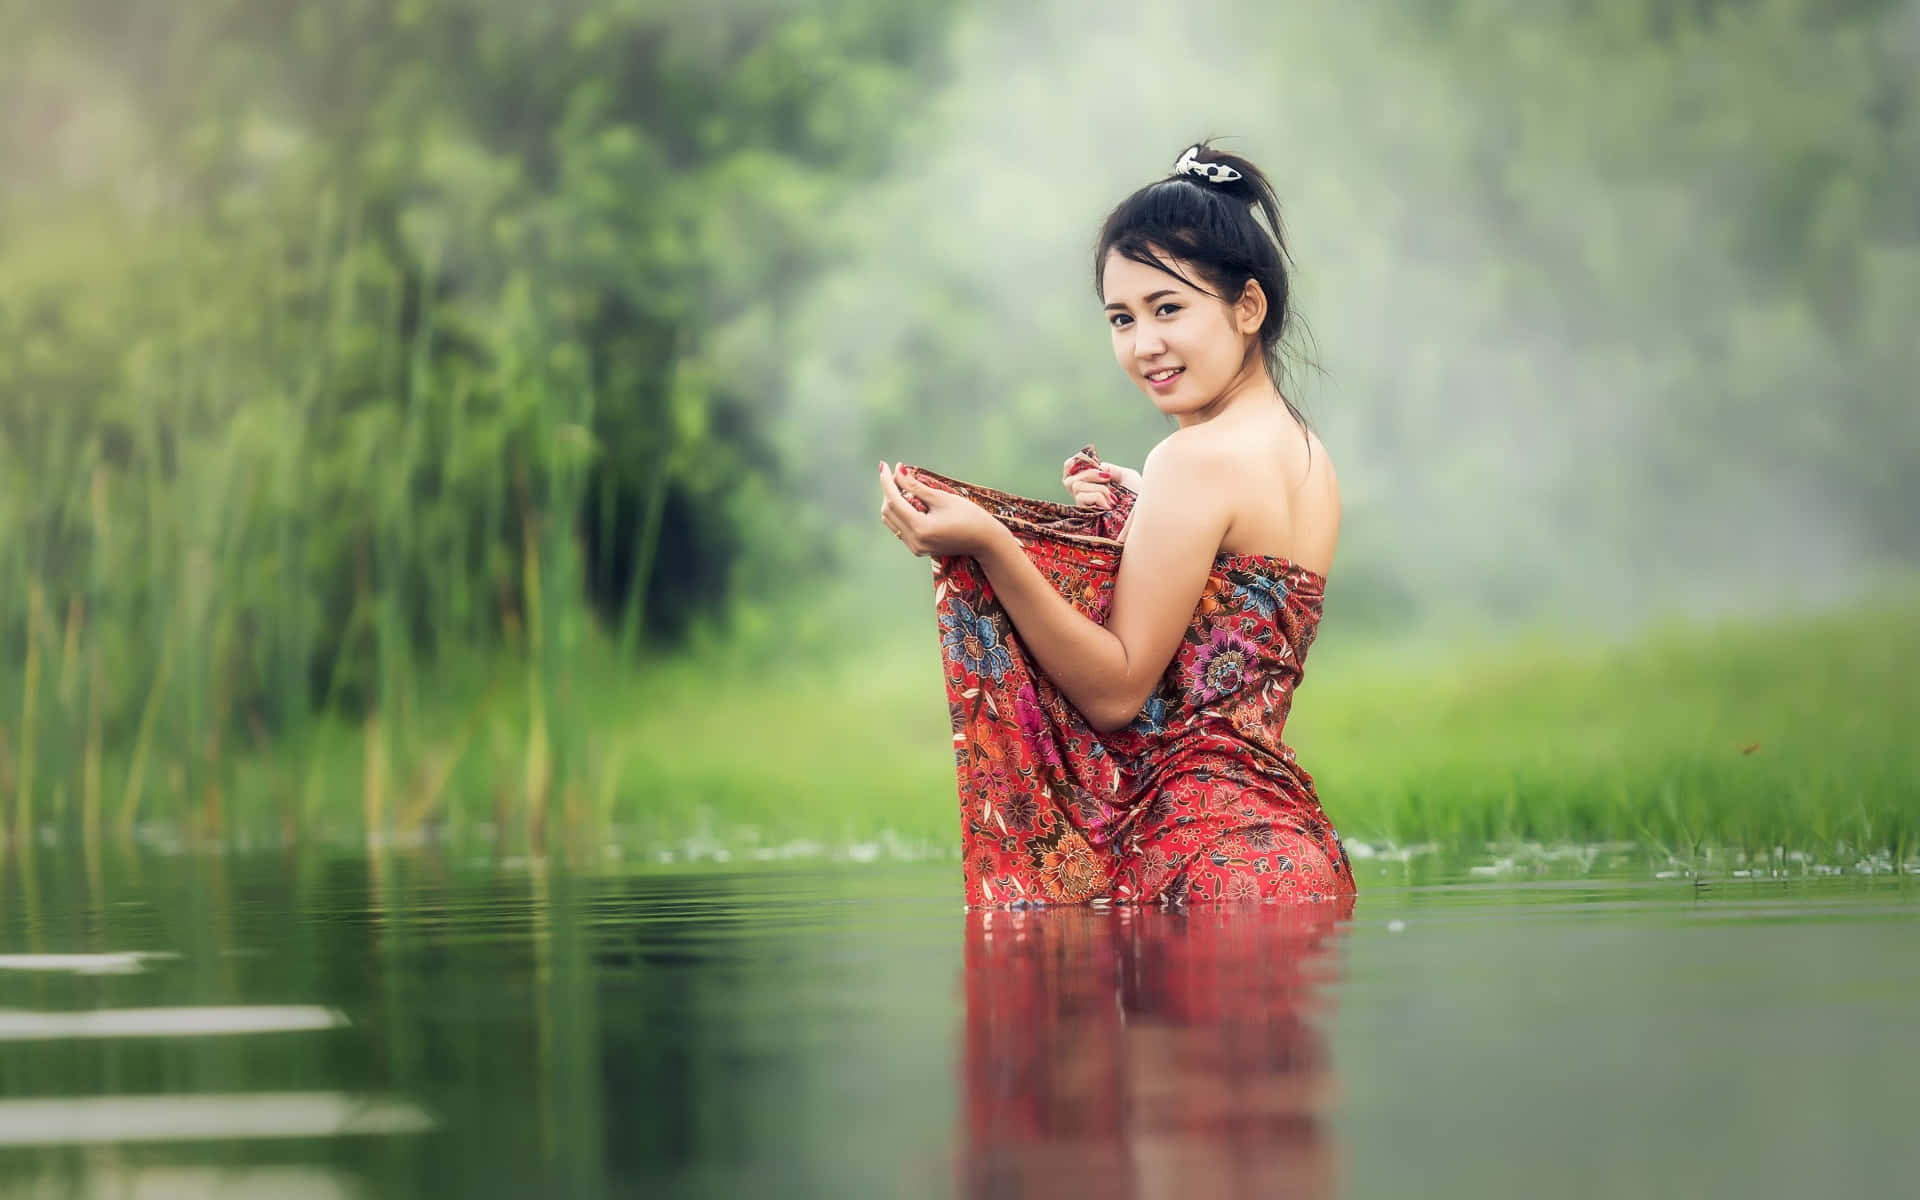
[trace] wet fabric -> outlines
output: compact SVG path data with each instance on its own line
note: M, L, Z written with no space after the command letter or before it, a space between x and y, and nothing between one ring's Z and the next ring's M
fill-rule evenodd
M1317 574L1276 556L1218 554L1189 628L1158 685L1132 724L1103 735L1094 731L1031 659L975 559L949 555L934 559L935 602L953 732L968 905L1003 907L1106 900L1123 903L1243 900L1320 901L1354 891L1349 861L1307 775L1280 737L1323 608L1324 580ZM1087 509L1024 497L914 468L919 479L970 498L1006 525L1051 585L1088 617L1105 623L1122 549L1119 537L1136 497L1116 483L1112 510ZM1083 466L1099 463L1091 445L1080 452Z

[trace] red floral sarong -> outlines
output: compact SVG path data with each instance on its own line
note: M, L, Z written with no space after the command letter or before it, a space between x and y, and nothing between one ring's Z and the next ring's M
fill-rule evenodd
M1322 610L1324 579L1286 560L1266 555L1218 554L1189 629L1159 685L1131 725L1104 735L1096 733L1032 661L974 558L941 556L934 562L935 598L952 724L961 809L967 904L1010 907L1104 899L1113 902L1330 899L1355 890L1347 857L1312 788L1280 736ZM1022 497L915 468L917 477L976 501L1010 529L1053 587L1094 621L1105 622L1122 550L1118 537L1136 497L1116 483L1112 510L1087 509ZM1089 466L1099 462L1090 445L1080 453Z

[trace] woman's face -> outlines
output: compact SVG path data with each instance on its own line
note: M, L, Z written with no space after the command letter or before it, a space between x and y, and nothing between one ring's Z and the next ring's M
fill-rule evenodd
M1110 251L1103 266L1102 289L1117 362L1162 412L1178 417L1199 412L1222 396L1248 369L1249 353L1264 315L1264 302L1256 286L1232 306L1181 281L1167 272ZM1170 258L1169 262L1189 278L1199 278L1187 264Z

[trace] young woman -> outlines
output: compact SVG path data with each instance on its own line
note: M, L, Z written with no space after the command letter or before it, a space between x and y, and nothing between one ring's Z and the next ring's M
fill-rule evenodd
M932 556L961 794L967 899L974 906L1103 901L1329 900L1353 894L1349 862L1311 784L1280 736L1318 621L1339 527L1339 490L1327 452L1279 387L1278 350L1290 316L1288 270L1274 191L1252 162L1200 144L1186 150L1169 176L1132 194L1109 215L1096 246L1095 280L1120 368L1179 427L1152 451L1139 474L1098 461L1090 446L1065 464L1073 507L1019 497L918 469L880 464L881 519L914 554Z

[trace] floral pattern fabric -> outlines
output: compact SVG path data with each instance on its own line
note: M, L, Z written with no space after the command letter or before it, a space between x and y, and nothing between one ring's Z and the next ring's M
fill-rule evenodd
M1094 731L1030 658L976 559L949 555L934 559L935 596L960 795L966 900L970 906L1010 907L1079 902L1321 901L1353 894L1350 863L1306 773L1280 738L1322 610L1324 579L1280 557L1218 554L1191 623L1159 684L1131 725L1102 735ZM915 468L918 479L971 498L1008 527L1051 585L1092 620L1105 622L1122 551L1119 539L1135 495L1116 483L1112 510L1086 509L1014 495ZM1099 462L1091 445L1080 452L1087 466Z

